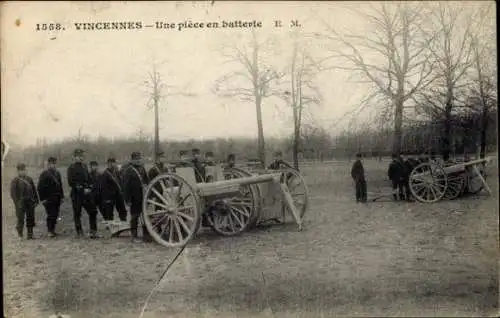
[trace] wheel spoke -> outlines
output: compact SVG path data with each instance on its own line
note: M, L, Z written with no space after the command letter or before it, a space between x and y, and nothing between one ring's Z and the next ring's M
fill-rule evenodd
M177 215L183 217L185 219L189 220L190 222L194 222L194 218L182 212L178 211L177 210Z
M231 231L234 231L236 229L234 225L233 221L231 217L231 213L230 212L227 216L228 221Z
M164 180L161 180L160 183L162 190L162 192L166 195L173 201L174 201L173 197L172 197L168 187L165 185ZM167 179L165 180L170 180L168 179Z
M188 193L177 205L179 208L183 203L184 205L184 203L188 197L189 198L191 195L191 193Z
M169 226L169 242L173 242L173 234L174 232L173 227L172 225L173 221L170 217L169 219L169 224L168 222Z
M185 223L182 218L178 217L177 218L177 219L180 224L183 228L188 235L191 231L187 225Z
M163 203L167 205L168 207L169 203L166 199L165 199L163 195L158 192L154 187L151 187L151 191L159 198L163 201Z
M244 224L240 219L234 212L232 208L230 212L232 214L235 219L236 219L242 229L244 226Z
M433 186L431 184L430 189L434 198L435 199L439 198L438 197L435 190Z
M237 208L233 206L230 207L239 213L249 218L250 216L251 215L247 212L241 209Z
M163 209L167 209L170 208L166 205L159 203L156 201L150 199L149 198L147 202L156 206L162 207Z
M179 243L180 242L183 240L183 236L178 222L177 222L176 218L173 218L172 221L174 224L175 229L178 239Z
M159 225L157 224L161 224L165 219L169 219L169 215L167 214L166 214L162 217L158 219L160 220L157 220L155 224L152 225L153 228L157 226Z

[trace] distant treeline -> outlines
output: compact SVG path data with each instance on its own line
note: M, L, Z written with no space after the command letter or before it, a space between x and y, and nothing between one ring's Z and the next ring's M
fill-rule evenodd
M62 166L71 163L72 153L75 148L82 148L87 151L86 159L104 163L109 155L115 157L121 162L128 161L131 151L142 151L146 159L151 159L153 147L152 138L140 137L134 138L112 139L102 137L94 139L83 136L53 142L41 140L35 145L22 149L13 147L6 159L6 164L13 164L22 161L30 165L43 165L47 157L56 156ZM392 131L388 129L357 129L357 131L347 131L335 137L330 136L324 128L305 126L302 131L300 158L308 160L325 160L351 158L359 151L368 157L385 157L391 155L392 143ZM225 160L228 154L234 153L239 160L248 160L257 158L257 140L250 138L217 138L206 140L171 141L167 140L161 141L161 148L170 160L177 159L179 151L200 148L202 152L213 151L217 160ZM404 128L403 147L403 153L416 155L423 152L439 154L442 146L441 135L443 123L437 121L429 122L416 122ZM453 129L452 152L456 155L477 152L480 133L478 116L458 116L454 119ZM280 149L286 158L291 162L292 152L292 137L280 139L276 138L266 138L266 159L270 160L273 152ZM489 114L487 134L487 151L496 151L497 137L497 115L496 110Z

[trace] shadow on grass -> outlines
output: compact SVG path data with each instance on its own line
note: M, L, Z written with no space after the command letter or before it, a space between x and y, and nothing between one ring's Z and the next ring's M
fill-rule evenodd
M357 281L352 283L345 281L333 281L319 277L285 279L279 276L272 277L268 276L265 281L272 281L266 285L262 283L257 283L257 277L254 283L229 281L221 278L211 279L209 283L200 287L195 297L202 307L211 307L217 310L228 305L238 310L257 313L268 308L276 312L292 311L325 312L332 311L341 307L354 305L384 309L388 312L394 312L393 303L399 301L409 301L425 304L436 301L436 298L456 301L473 310L490 313L498 309L498 279L494 277L472 280L456 279L448 281L432 280L408 280L399 284L398 288L384 288L379 281Z
M69 314L76 313L88 316L90 313L94 318L98 315L102 315L103 311L113 311L113 309L125 308L129 308L135 304L139 311L140 302L144 300L145 295L131 288L130 282L110 281L91 281L88 274L75 270L63 269L59 273L56 279L47 284L47 292L40 295L39 299L40 309L45 312L60 314Z

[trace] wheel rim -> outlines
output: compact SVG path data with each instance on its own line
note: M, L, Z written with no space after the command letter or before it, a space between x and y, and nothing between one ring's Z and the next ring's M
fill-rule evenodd
M458 174L447 175L448 185L445 192L444 198L451 200L458 198L462 193L464 189L465 183L465 178L463 174L461 173L456 173Z
M303 218L308 207L308 190L305 182L303 178L300 173L293 169L285 169L283 174L284 180L287 185L295 207L299 212L301 219Z
M260 188L258 185L251 185L239 190L252 192L253 199L254 205L252 211L251 219L248 227L254 227L259 219L261 211L261 197L262 199ZM252 174L242 169L236 168L228 168L223 171L224 177L226 180L229 179L248 177L252 176Z
M199 227L200 221L200 208L199 199L193 187L185 180L177 175L168 173L155 177L148 186L145 191L143 206L143 221L150 234L159 244L170 247L182 246L192 239Z
M410 190L415 198L420 201L428 203L440 201L444 196L448 186L448 179L442 167L432 162L427 162L419 165L412 170L409 179Z
M240 186L240 191L236 196L212 202L210 210L207 215L207 219L214 231L223 236L233 236L241 233L251 226L256 216L256 211L258 211L258 200L259 198L256 186L252 185ZM224 171L224 175L225 179L231 179L245 177L249 175L238 169L231 168Z

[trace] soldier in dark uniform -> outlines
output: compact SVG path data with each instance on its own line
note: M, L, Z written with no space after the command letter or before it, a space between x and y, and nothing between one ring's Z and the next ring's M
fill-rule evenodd
M24 223L26 218L27 239L33 239L33 228L35 225L35 208L39 201L37 190L32 178L27 175L25 164L19 163L17 166L18 176L13 179L11 183L10 194L15 206L17 220L16 229L19 237L23 238Z
M272 163L268 166L268 169L273 170L278 170L282 168L292 168L293 170L293 167L287 163L282 159L282 152L280 151L276 151L274 154L274 158Z
M197 183L204 182L205 180L205 168L201 160L201 154L200 149L196 148L192 148L192 157L193 157L191 161L194 167L195 171L195 175L196 181Z
M166 169L164 161L165 157L164 156L164 152L159 152L156 156L156 161L152 168L148 171L148 178L150 181L152 180L159 175L163 173L167 172Z
M205 156L204 161L205 159L205 164L208 166L214 166L216 164L214 158L214 153L211 151L207 151L209 152L205 152Z
M179 153L180 160L183 161L190 161L191 158L189 156L189 152L186 150L181 150Z
M405 185L406 199L407 201L411 201L412 194L411 193L409 183L409 179L410 175L414 168L418 165L418 161L411 157L407 157L404 163L406 169L405 172Z
M131 233L133 238L133 242L139 242L138 237L138 228L139 218L142 213L142 208L144 197L144 189L149 182L147 174L142 161L142 155L138 152L133 152L131 155L131 162L127 166L123 176L123 183L124 197L126 204L130 206L131 222L130 220ZM145 225L142 225L143 235L143 241L152 241Z
M42 172L39 178L37 187L39 195L39 198L45 209L47 214L47 218L46 220L49 237L53 237L57 236L55 229L59 215L60 206L64 197L64 193L61 174L57 171L56 167L57 159L51 156L48 160L48 169Z
M363 202L363 203L367 201L367 186L364 172L364 168L362 162L362 156L358 153L356 156L356 160L353 164L351 171L351 176L355 183L355 190L356 202Z
M406 168L400 156L393 154L392 157L392 161L389 166L388 172L388 176L392 183L393 195L394 200L404 200L405 198L404 187L405 189L405 184Z
M89 173L90 181L91 194L92 200L96 208L101 214L104 219L104 213L102 207L101 193L100 184L101 178L101 174L98 170L98 165L97 161L90 161L89 163L90 169Z
M80 149L76 149L74 152L74 162L69 167L67 171L68 184L71 188L71 195L75 228L78 237L84 236L81 221L81 216L82 208L84 208L87 213L89 218L90 234L90 238L97 238L97 209L93 199L92 186L92 180L88 169L85 163L83 163L83 157L84 151Z
M149 170L148 174L148 178L149 182L150 182L159 175L163 174L163 173L167 172L167 170L164 163L164 152L159 152L156 157L156 161L153 167ZM163 190L160 184L159 183L154 186L154 187L157 192L158 190L158 193L163 194ZM161 207L159 206L155 206L156 211L161 209Z
M101 175L100 186L100 195L102 204L101 211L105 220L110 221L114 219L114 211L115 205L118 212L119 217L121 221L125 222L127 218L127 213L124 202L121 177L117 167L115 158L107 158L107 167Z
M234 168L235 166L235 155L233 154L229 154L227 158L227 167L230 168Z

